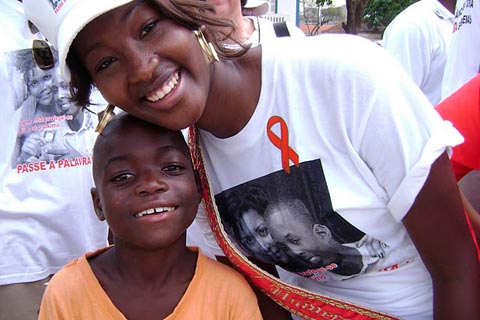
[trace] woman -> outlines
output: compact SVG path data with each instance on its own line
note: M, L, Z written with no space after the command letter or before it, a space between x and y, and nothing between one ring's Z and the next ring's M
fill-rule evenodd
M325 36L302 39L283 39L247 50L233 52L220 43L229 36L221 33L229 22L215 19L208 4L196 0L118 1L69 0L53 11L45 4L49 1L31 0L25 2L29 17L59 49L61 65L65 66L65 58L72 73L76 102L88 103L89 85L95 84L108 102L138 117L172 129L182 129L194 124L198 127L204 159L214 194L218 195L239 186L269 180L282 182L268 184L269 192L280 199L296 193L309 200L309 205L321 215L336 211L350 227L386 244L381 267L345 281L300 279L298 284L305 288L409 319L453 318L474 319L480 316L478 302L480 286L479 266L473 243L463 216L463 209L446 151L448 147L462 141L458 133L442 121L422 94L393 61L371 42L350 36ZM293 310L285 299L275 299L294 313L304 315L308 308ZM203 34L212 44L203 42Z

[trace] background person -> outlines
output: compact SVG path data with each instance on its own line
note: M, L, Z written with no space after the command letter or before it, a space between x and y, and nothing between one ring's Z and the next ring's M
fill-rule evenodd
M274 40L277 36L272 22L257 15L247 15L241 12L245 5L255 9L257 5L262 5L262 14L267 12L269 7L267 2L262 2L238 0L208 0L214 7L215 12L219 17L229 19L234 23L236 29L234 35L235 39L241 43L248 44L252 46L256 46L261 43L265 43L268 41ZM290 23L286 23L287 30L290 36L295 37L304 37L305 35L301 29Z
M414 3L399 13L387 27L383 35L382 46L395 57L433 105L441 101L442 81L450 45L454 16L455 0L421 0Z
M455 15L451 45L447 59L442 85L442 99L444 99L457 90L480 72L480 2L477 0L456 0Z
M67 1L56 14L39 0L28 0L30 18L59 46L62 66L67 59L76 91L75 101L87 103L89 86L94 83L109 102L138 117L176 130L197 124L212 190L215 195L231 188L255 182L263 177L280 172L289 172L312 161L318 170L299 171L301 177L318 174L313 182L299 185L303 195L331 208L356 228L388 245L385 256L392 263L384 271L366 273L354 278L326 285L306 279L317 293L331 295L401 317L433 318L433 312L444 317L476 318L480 313L477 299L480 288L480 272L474 244L469 234L458 190L447 154L448 148L460 142L459 133L442 120L418 88L392 58L374 43L358 37L343 35L283 39L236 53L219 43L228 24L212 18L209 4L199 1L182 2L163 0L152 2L125 1L102 2L103 7L93 6L90 0ZM78 27L64 29L68 14L74 12L91 13L76 21ZM431 218L435 217L435 233L431 232ZM320 189L326 197L310 191ZM202 34L213 44L203 42ZM218 51L218 60L212 47Z
M442 99L445 99L465 84L470 80L477 76L480 71L480 2L477 0L458 0L456 4L455 13L455 19L451 46L447 60L442 86ZM478 191L480 187L480 170L473 170L463 177L459 182L460 187L466 198L476 211L480 211L480 196Z
M51 103L54 68L40 72L36 66L23 73L16 67L25 62L22 58L27 58L33 66L32 39L43 39L39 33L32 33L28 25L21 2L14 0L0 0L0 90L0 96L2 100L0 123L0 135L2 142L0 157L0 266L0 320L33 320L38 318L38 311L45 286L51 276L71 260L84 252L105 246L107 242L107 225L97 220L91 202L89 191L93 184L90 165L63 168L47 166L41 169L39 159L32 160L30 169L23 160L19 168L17 162L21 148L26 145L20 142L18 138L25 135L24 129L40 117L33 112L23 112L22 108L27 107L26 101L33 103L28 107L36 106L36 100L41 101L46 97L49 102L40 102L48 108L41 115L54 116L54 109ZM94 141L82 138L75 142L74 146L93 146ZM35 97L33 81L46 92ZM44 74L35 80L29 76L37 73ZM87 130L93 133L94 127ZM27 78L30 86L26 87ZM52 136L50 131L46 137Z

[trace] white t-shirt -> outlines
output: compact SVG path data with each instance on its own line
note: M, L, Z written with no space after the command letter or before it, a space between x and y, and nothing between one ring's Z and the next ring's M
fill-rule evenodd
M455 12L455 19L451 44L451 48L448 56L442 86L442 99L446 98L475 76L480 72L480 2L477 0L457 0Z
M247 42L253 46L259 45L259 42L264 43L277 39L272 22L269 20L255 16L249 17L252 21L255 29ZM205 241L197 221L194 221L187 231L187 245L199 247L203 253L213 259L215 259L215 251L213 251ZM287 22L287 27L291 37L305 37L305 35L301 29ZM199 216L204 215L202 205L199 208ZM233 48L238 48L238 45L229 45ZM183 131L186 136L188 131ZM212 237L210 241L215 241Z
M312 219L317 223L329 226L332 239L343 245L352 244L366 236L384 243L384 255L373 264L366 250L358 250L370 266L361 270L342 270L341 265L330 264L326 271L350 277L346 280L338 281L340 277L316 277L322 281L308 279L309 274L322 272L321 265L309 265L313 260L304 253L293 253L286 249L282 239L273 239L289 257L281 261L270 255L273 261L283 268L302 274L300 285L311 290L361 304L402 317L426 314L432 317L432 294L431 279L401 221L409 210L427 177L430 166L447 147L461 142L462 138L451 124L442 120L419 89L380 47L363 38L345 35L321 35L316 37L298 38L283 38L262 47L262 85L259 101L253 116L241 132L227 139L219 139L207 132L201 130L201 140L209 178L223 219L222 210L231 192L245 192L253 185L260 186L268 195L268 200L274 202L288 198L300 199L308 208ZM198 223L203 226L212 247L217 249L203 216L198 215ZM276 231L290 230L290 226L274 227L265 220L270 234L274 234L270 228ZM283 166L282 157L289 163ZM298 221L305 217L297 214Z
M434 106L441 100L441 95L442 81L450 43L454 17L452 13L436 0L422 0L411 5L400 13L388 26L385 31L382 41L384 48L388 51L397 59L414 81L421 89Z
M0 123L2 142L2 151L0 155L0 278L0 285L40 280L57 271L70 261L86 252L105 246L108 228L105 222L98 221L94 212L89 191L93 184L91 169L91 149L95 138L94 129L97 116L89 116L89 121L95 121L87 126L86 121L74 140L62 141L66 116L54 108L55 83L54 68L43 72L41 76L34 81L28 79L35 67L32 54L32 38L40 38L39 34L32 34L28 27L21 2L14 0L0 1L0 30L2 41L0 41L0 96L2 100ZM36 108L41 99L49 100L51 96L51 106L41 117L35 116L35 112L26 112L31 107ZM65 148L75 148L80 155L73 158L64 158L58 154L57 142Z

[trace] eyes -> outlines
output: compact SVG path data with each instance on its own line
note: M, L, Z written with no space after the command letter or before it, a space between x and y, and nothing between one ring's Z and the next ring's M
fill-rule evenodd
M301 238L297 236L292 235L288 235L286 238L286 240L287 242L292 244L295 245L300 245L301 243Z
M255 238L251 236L244 236L246 237L242 237L241 240L240 240L243 245L248 247L252 247L256 242Z
M138 38L139 40L143 40L154 30L157 25L159 20L157 18L156 20L148 22L141 27L139 32L138 33ZM108 56L100 60L100 61L95 68L95 72L101 72L101 71L106 69L111 66L114 62L118 61L118 58L112 56Z
M174 176L178 176L183 174L186 170L186 166L179 164L168 164L159 168L159 170L155 173L163 177ZM135 181L139 175L133 170L129 171L122 171L112 175L109 181L115 184L120 185Z
M139 38L142 39L154 29L157 24L158 20L155 20L155 21L147 23L141 30L140 33Z
M265 237L269 236L269 232L267 226L263 224L261 225L257 228L257 232L259 236L264 237Z
M33 88L37 87L40 83L47 82L53 79L51 74L46 74L38 80L32 80L28 82L28 87Z

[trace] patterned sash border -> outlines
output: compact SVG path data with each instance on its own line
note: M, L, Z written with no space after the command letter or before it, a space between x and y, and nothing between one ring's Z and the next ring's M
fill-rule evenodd
M203 190L202 196L204 201L205 211L209 221L210 226L219 245L230 262L239 270L258 288L278 304L290 312L305 319L312 320L318 319L359 320L375 319L384 320L394 320L399 319L384 313L378 312L361 306L302 289L288 284L269 274L251 262L240 252L236 250L223 228L217 208L214 199L202 155L200 143L200 135L195 127L193 126L189 128L189 145L194 167L198 170L200 177Z

